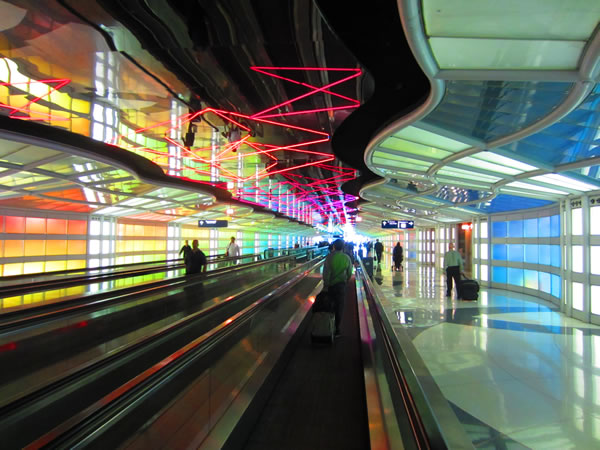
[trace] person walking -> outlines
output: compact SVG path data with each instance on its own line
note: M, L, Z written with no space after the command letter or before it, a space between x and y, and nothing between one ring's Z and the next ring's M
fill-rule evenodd
M236 258L240 256L240 249L238 245L237 245L235 241L235 237L232 236L230 242L227 247L226 250L226 257ZM232 263L237 264L237 259Z
M327 257L324 264L323 273L323 290L327 292L334 306L335 320L335 337L341 336L341 331L340 326L344 308L346 290L346 286L348 281L352 275L352 263L349 256L344 253L344 241L338 238L333 244L333 250Z
M383 245L379 240L380 239L376 239L376 243L374 244L374 248L376 253L378 264L381 264L381 260L384 248Z
M403 249L399 241L397 243L393 250L393 260L395 268L396 271L400 271L404 269L402 268L403 256Z
M190 252L192 249L189 244L189 240L185 240L185 242L181 249L180 249L179 253L180 257L183 253L184 262L185 260L185 258L188 252Z
M459 288L460 276L464 269L464 265L462 257L460 253L454 249L454 243L449 243L449 249L444 256L444 265L446 273L446 282L447 286L446 293L446 297L451 297L453 286L453 279L456 285L457 297L459 296Z
M193 240L191 250L185 255L186 275L194 274L202 272L206 272L207 266L207 260L205 254L199 248L198 244L198 240Z

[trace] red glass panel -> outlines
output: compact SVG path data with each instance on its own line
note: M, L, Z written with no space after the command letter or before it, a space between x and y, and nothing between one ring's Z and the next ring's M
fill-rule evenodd
M25 233L25 218L16 216L6 216L5 221L5 225L6 233Z
M71 235L83 235L87 234L87 221L83 220L71 220L71 218L68 222L68 234Z

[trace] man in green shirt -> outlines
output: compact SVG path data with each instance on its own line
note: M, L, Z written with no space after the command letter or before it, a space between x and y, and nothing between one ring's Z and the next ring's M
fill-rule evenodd
M445 253L444 258L444 266L446 273L446 282L447 286L446 295L447 297L451 297L453 286L453 280L455 281L457 288L457 297L458 295L458 285L460 281L460 275L464 269L462 257L458 251L454 250L454 244L450 242L449 246L449 250Z
M344 306L346 290L346 285L352 274L352 263L348 255L343 252L344 244L343 240L339 239L333 242L333 247L332 251L327 257L324 264L323 273L323 281L324 285L323 290L327 292L334 306L336 331L335 333L336 337L341 336L340 327Z

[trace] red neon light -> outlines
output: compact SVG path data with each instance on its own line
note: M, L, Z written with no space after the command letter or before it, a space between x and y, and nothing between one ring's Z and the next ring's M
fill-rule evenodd
M281 113L267 115L259 116L262 118L279 117L296 115L312 113L330 111L346 109L356 108L360 106L359 104L356 105L344 106L315 109L307 110L303 110L295 112Z
M30 110L29 108L31 104L36 103L43 98L47 96L49 97L52 93L63 87L72 81L69 79L45 79L43 80L31 80L26 82L6 83L8 82L0 83L0 86L9 86L26 85L28 86L32 84L40 83L49 88L49 91L29 101L23 107L17 107L4 104L0 104L0 107L10 109L9 117L14 119L27 120L43 120L66 121L70 120L69 118L55 117L49 114ZM15 114L18 112L23 112L29 114L29 117L21 117ZM47 116L43 119L39 118L35 118L35 115L42 116ZM56 86L48 86L49 83L56 83Z

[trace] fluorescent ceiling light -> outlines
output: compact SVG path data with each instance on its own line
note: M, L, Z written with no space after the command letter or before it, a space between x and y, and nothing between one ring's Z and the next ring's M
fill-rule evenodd
M505 185L510 187L521 188L527 190L537 191L550 193L562 195L568 195L568 192L558 190L549 188L528 183L522 182L512 182Z

